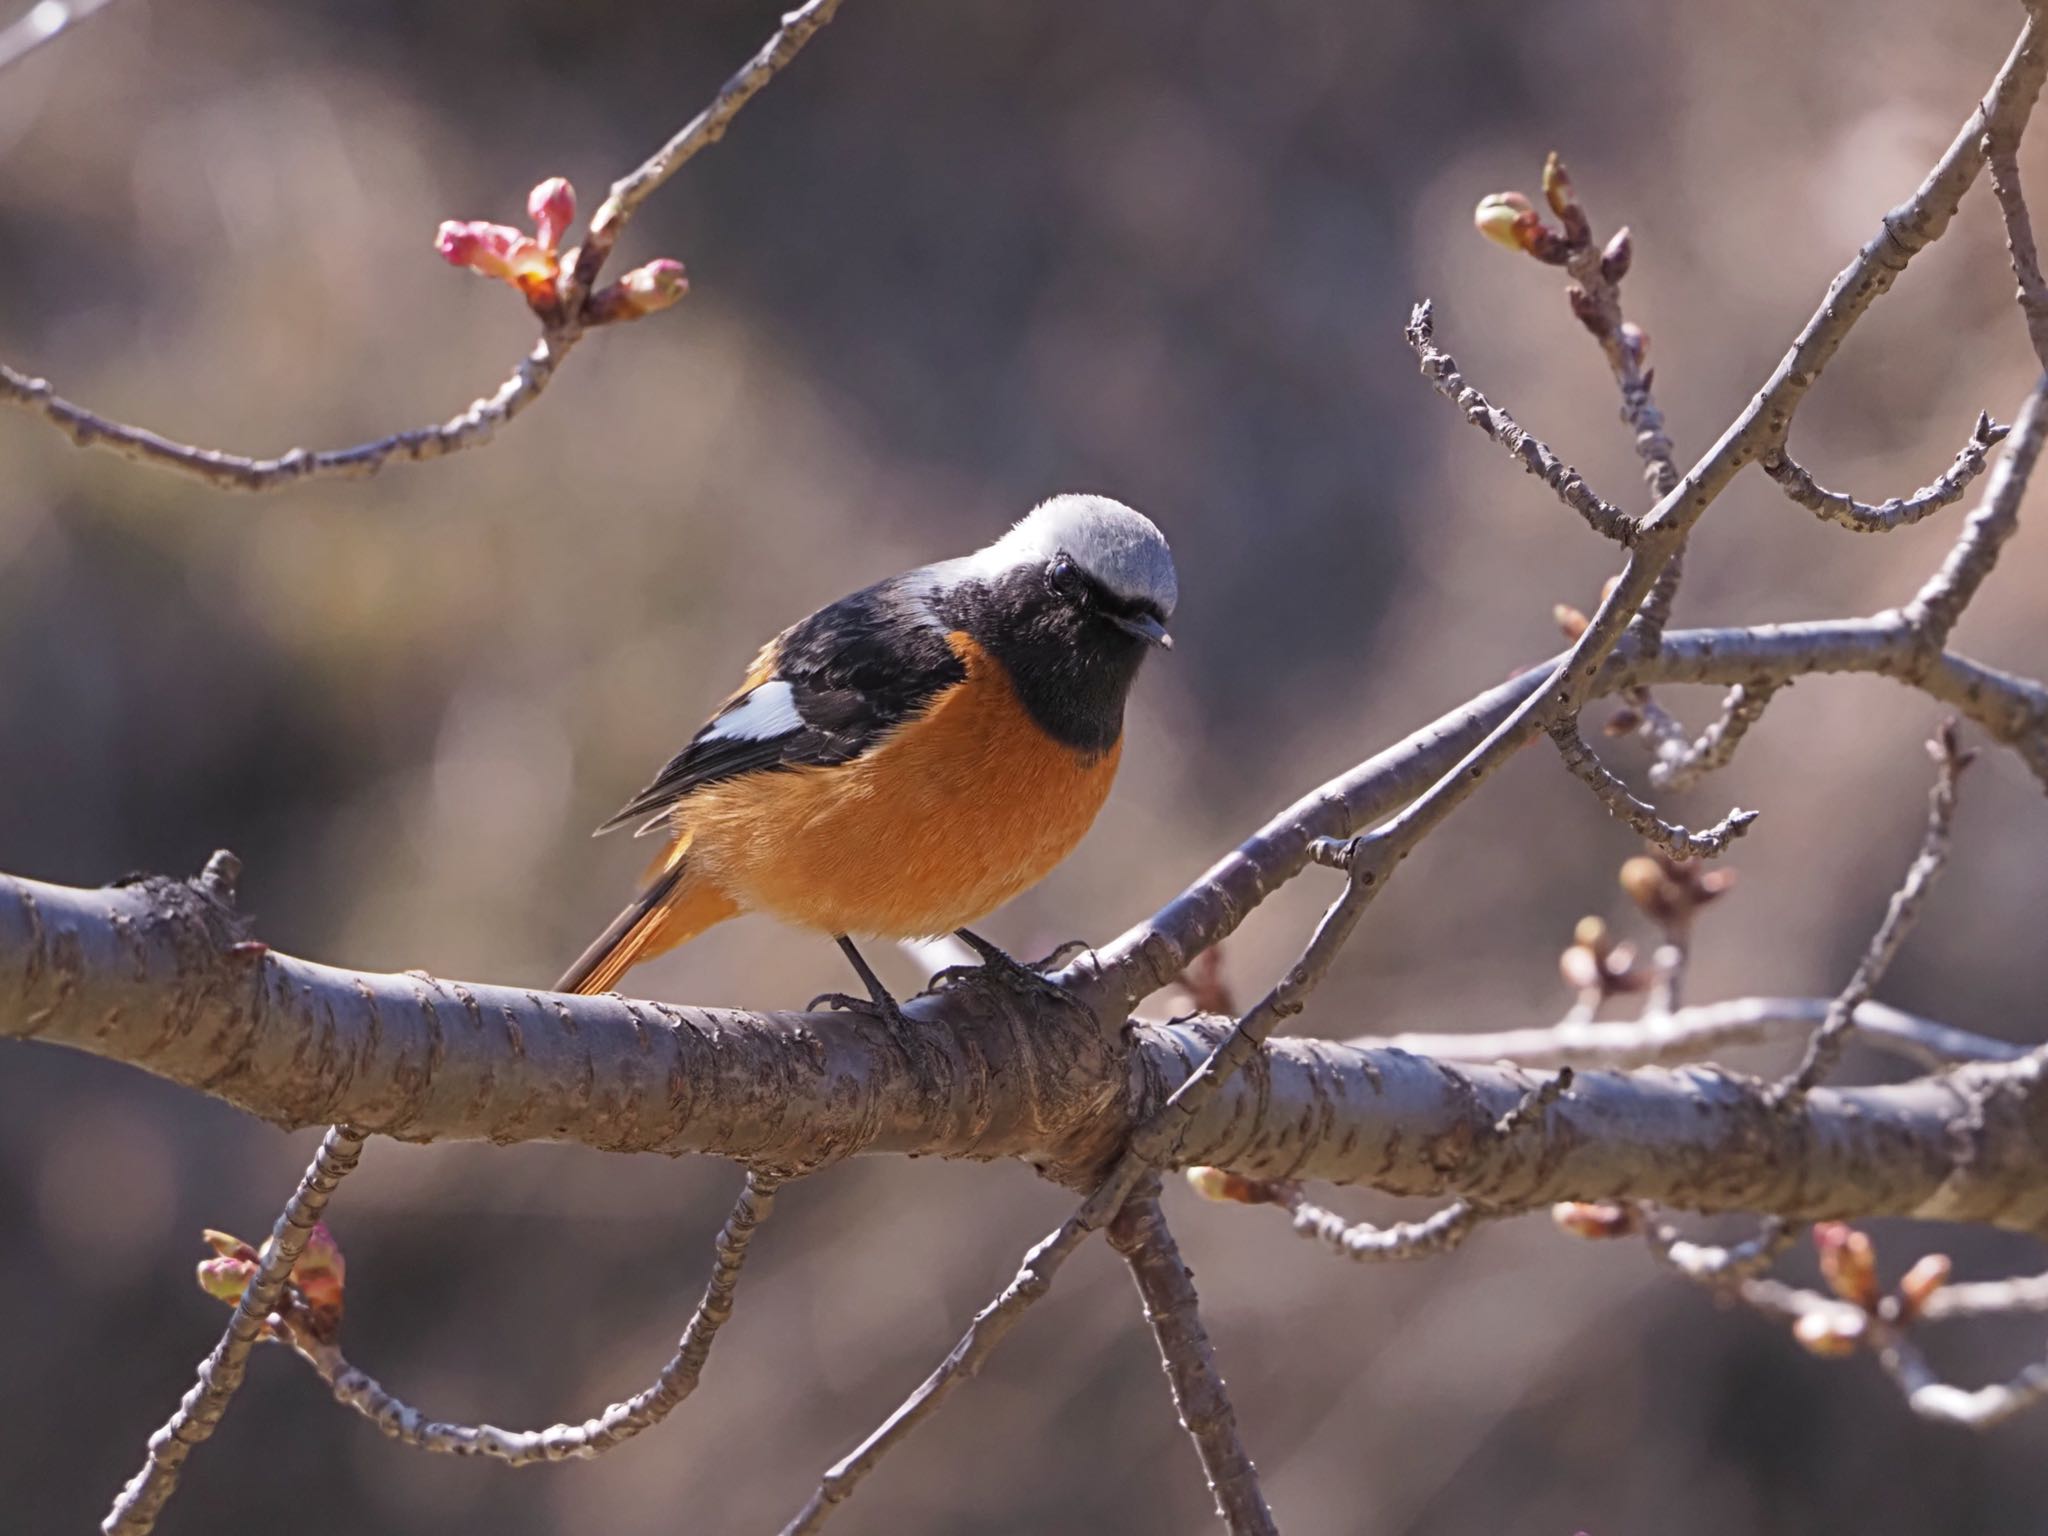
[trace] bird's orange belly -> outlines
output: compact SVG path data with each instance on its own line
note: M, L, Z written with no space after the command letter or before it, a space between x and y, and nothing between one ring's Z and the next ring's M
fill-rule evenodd
M928 936L967 925L1038 881L1069 852L1091 825L1113 782L1121 743L1100 754L1083 755L1047 737L1028 716L1001 667L962 635L952 639L970 674L927 713L849 764L753 774L692 793L680 811L694 873L741 905L825 932L890 937Z

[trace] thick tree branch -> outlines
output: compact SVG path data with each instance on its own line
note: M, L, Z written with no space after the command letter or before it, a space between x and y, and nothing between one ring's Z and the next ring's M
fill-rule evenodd
M955 988L909 1005L923 1047L915 1064L885 1026L860 1016L750 1014L345 971L255 950L190 886L164 881L93 891L0 880L0 1035L36 1038L130 1061L288 1126L337 1120L406 1139L570 1140L607 1150L711 1153L782 1171L863 1152L1027 1159L1085 1187L1217 1049L1224 1028L1216 1021L1133 1026L1123 1042L1078 1013L997 989ZM1772 1114L1763 1083L1712 1069L1583 1074L1537 1136L1503 1142L1489 1132L1536 1085L1526 1072L1292 1038L1271 1042L1188 1121L1170 1161L1512 1206L1631 1193L1678 1209L1782 1211L1797 1216L1908 1214L2036 1229L2048 1220L2048 1098L2038 1054L1882 1088L1818 1089L1795 1112Z

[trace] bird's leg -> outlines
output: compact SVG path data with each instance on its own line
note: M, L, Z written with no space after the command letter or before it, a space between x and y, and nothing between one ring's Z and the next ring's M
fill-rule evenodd
M811 1000L807 1009L814 1010L822 1006L869 1014L882 1019L902 1042L915 1043L915 1030L894 998L848 936L836 935L835 940L869 992L866 999L842 993L825 993Z
M1087 947L1080 941L1062 945L1043 961L1032 964L1018 961L997 945L966 928L955 929L955 936L981 956L981 965L948 967L933 978L934 988L970 980L999 983L1027 995L1045 995L1063 1002L1073 1001L1064 990L1053 982L1043 973L1077 945Z

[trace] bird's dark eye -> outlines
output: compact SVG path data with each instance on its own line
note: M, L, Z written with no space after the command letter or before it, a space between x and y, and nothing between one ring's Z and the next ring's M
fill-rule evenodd
M1056 593L1072 597L1079 594L1085 585L1077 564L1069 554L1059 553L1049 564L1046 571L1048 584Z

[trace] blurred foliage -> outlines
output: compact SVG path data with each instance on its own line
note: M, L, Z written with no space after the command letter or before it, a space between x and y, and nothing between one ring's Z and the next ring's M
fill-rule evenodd
M544 400L485 453L249 502L76 452L30 418L0 419L0 868L88 884L139 867L189 872L226 844L271 943L355 964L544 983L622 901L642 851L584 837L696 724L768 633L861 580L974 546L1049 491L1098 488L1145 508L1175 541L1186 593L1175 654L1142 681L1120 788L1084 848L989 930L1025 953L1120 930L1281 802L1556 644L1552 605L1592 601L1612 554L1467 432L1415 377L1399 327L1424 292L1463 367L1617 501L1640 503L1605 369L1546 274L1472 234L1471 205L1564 148L1598 228L1635 227L1629 294L1683 458L1720 430L1879 213L1918 181L2000 59L2017 16L1992 0L1645 7L1614 0L1248 4L1240 0L851 0L838 23L645 213L621 259L683 256L695 291L669 314L585 343ZM439 219L512 217L543 173L596 190L675 128L773 25L760 4L240 4L125 0L0 81L0 351L101 411L245 452L332 445L445 416L503 377L530 337L520 304L434 259ZM1973 1439L1916 1424L1865 1364L1831 1367L1655 1276L1648 1261L1517 1224L1425 1269L1361 1275L1233 1208L1174 1207L1267 1490L1291 1532L2009 1532L2048 1500L2047 1419ZM405 1454L327 1402L304 1368L267 1354L163 1529L652 1531L773 1529L830 1461L917 1380L1068 1200L1021 1169L875 1163L835 1170L786 1194L699 1396L657 1433L593 1465L521 1472ZM262 1231L311 1146L106 1064L28 1047L0 1062L0 1498L10 1529L78 1529L99 1517L220 1324L188 1279L201 1226ZM431 1411L518 1424L595 1411L655 1368L688 1311L733 1172L571 1151L375 1145L331 1213L352 1262L351 1353ZM840 1516L847 1532L1196 1530L1207 1504L1124 1279L1098 1243L1012 1349ZM1680 802L1689 819L1761 804L1738 893L1703 920L1693 995L1834 990L1917 834L1930 706L1873 680L1809 680L1777 704L1732 771ZM1516 765L1410 864L1304 1022L1328 1033L1540 1022L1565 1006L1554 959L1583 911L1634 932L1612 872L1632 848L1544 753ZM1881 499L1945 465L1980 406L2008 416L2029 375L1989 201L1982 193L1851 345L1801 419L1798 448L1824 478ZM1994 755L1966 793L1956 872L1890 983L1892 1000L1990 1033L2039 1038L2039 793ZM1955 515L1886 540L1848 540L1750 477L1697 538L1678 623L1821 616L1894 602L1939 557ZM635 977L672 997L786 1006L844 980L830 945L748 919ZM2045 543L2026 530L1963 629L1967 649L2039 672ZM1240 992L1288 960L1324 890L1304 879L1230 946ZM1958 1264L2028 1263L2024 1245L1982 1235Z

